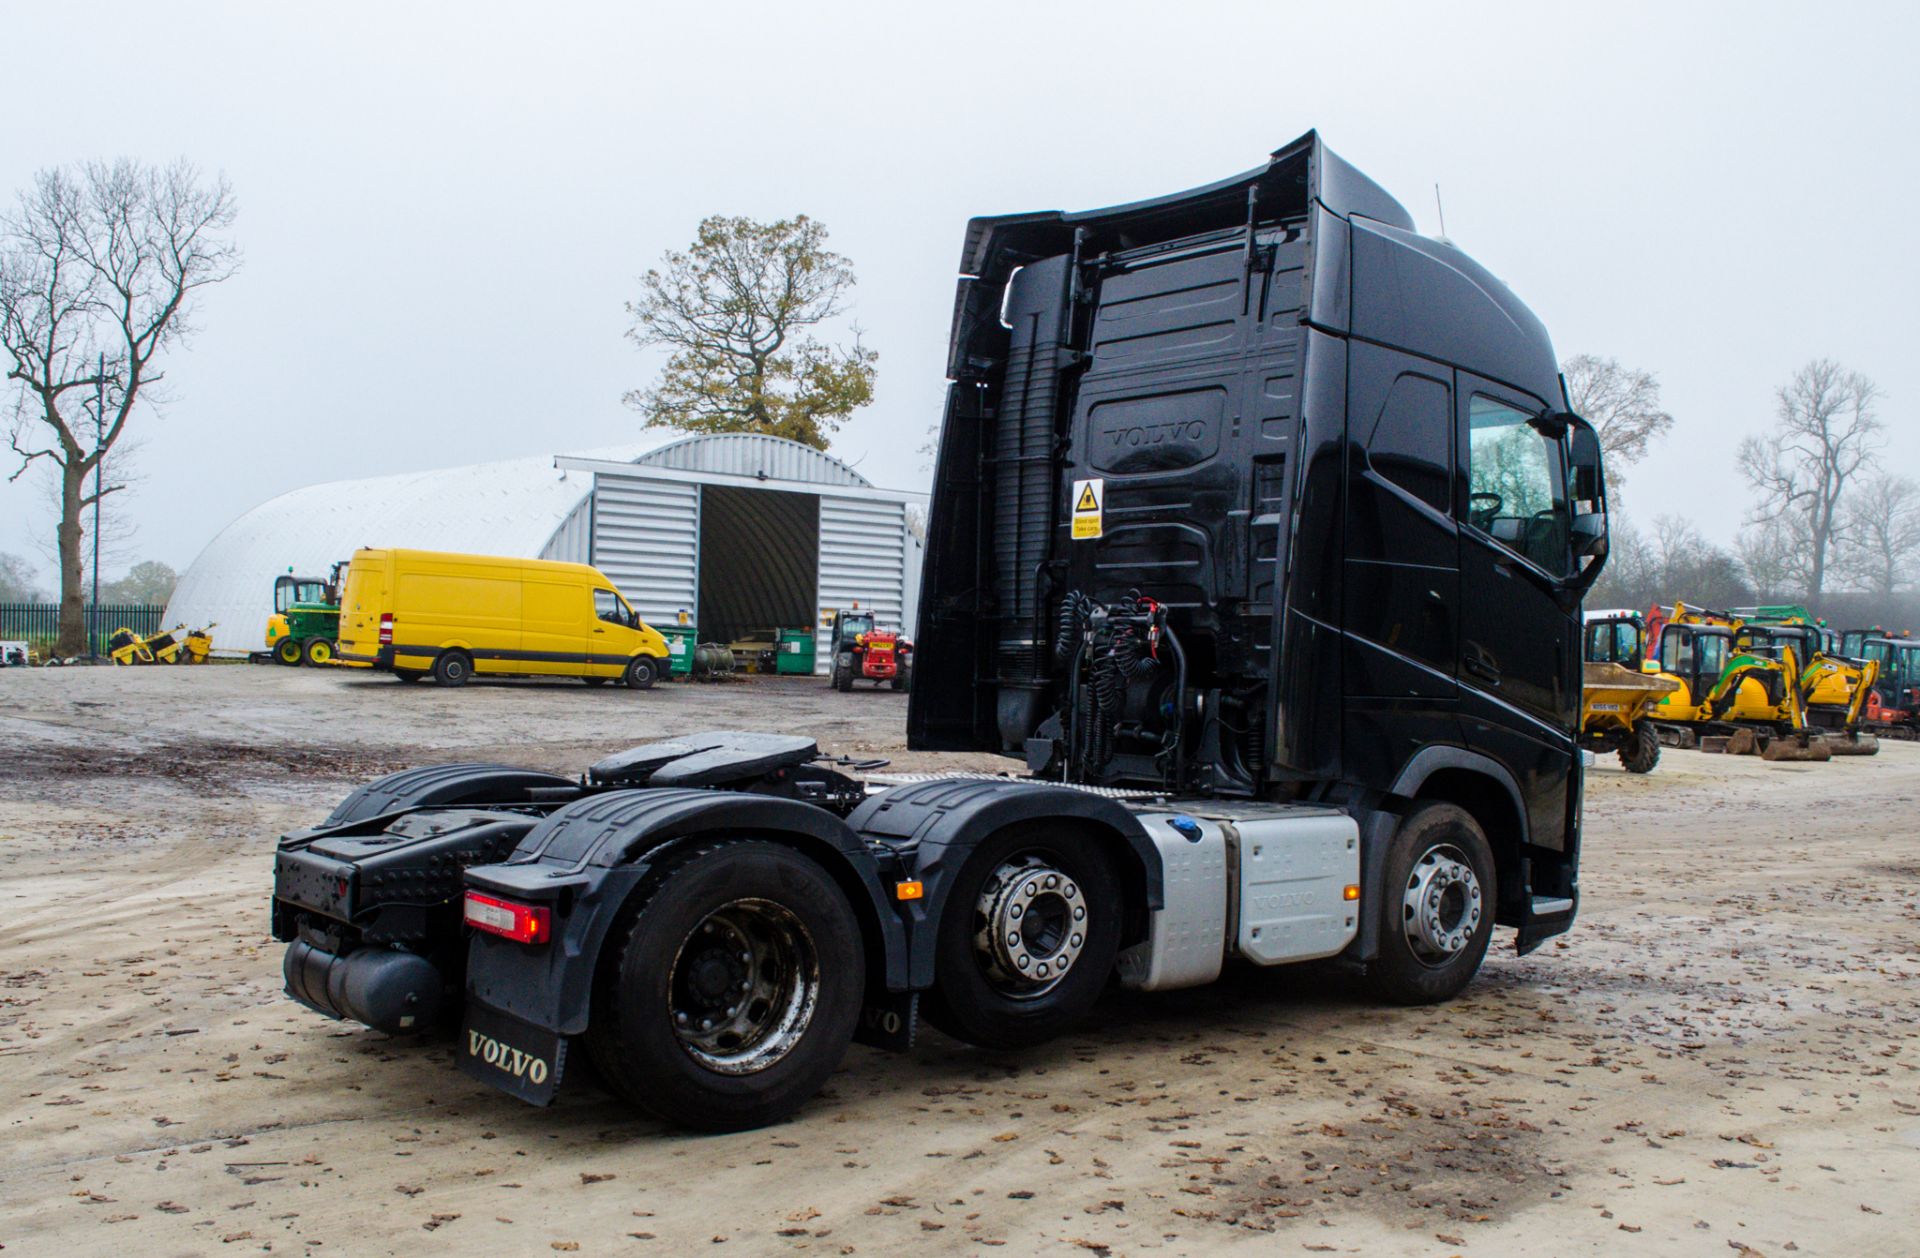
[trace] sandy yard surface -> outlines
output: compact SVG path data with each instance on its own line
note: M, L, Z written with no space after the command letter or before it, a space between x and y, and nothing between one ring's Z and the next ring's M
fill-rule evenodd
M753 1253L1014 1253L1661 1254L1912 1253L1920 1157L1919 745L1890 743L1879 756L1800 766L1671 750L1652 777L1628 778L1609 757L1589 775L1582 915L1574 931L1522 960L1502 930L1478 982L1449 1006L1409 1010L1372 1006L1337 967L1234 972L1213 988L1151 997L1111 992L1083 1033L1021 1056L975 1052L929 1030L908 1057L855 1046L827 1092L784 1126L722 1138L669 1132L575 1081L552 1110L530 1109L457 1073L448 1040L398 1041L314 1015L285 998L267 914L275 836L316 820L358 780L407 765L479 757L575 771L606 750L704 727L807 731L836 753L895 755L898 767L1002 767L1005 762L903 754L905 698L780 678L635 693L567 684L480 684L452 692L339 673L238 666L200 669L0 671L0 1245L12 1254Z

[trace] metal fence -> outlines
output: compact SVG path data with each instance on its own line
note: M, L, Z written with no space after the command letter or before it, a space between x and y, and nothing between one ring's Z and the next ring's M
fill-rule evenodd
M156 632L161 628L164 605L144 604L88 604L82 610L98 653L105 654L107 638L116 629L124 626L143 636ZM54 638L58 635L59 603L0 603L0 640L33 640Z

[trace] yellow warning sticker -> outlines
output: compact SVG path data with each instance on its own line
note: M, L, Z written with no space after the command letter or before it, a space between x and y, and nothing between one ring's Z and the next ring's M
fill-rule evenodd
M1071 517L1071 536L1075 541L1101 538L1103 531L1103 506L1104 480L1096 478L1073 481L1073 507Z

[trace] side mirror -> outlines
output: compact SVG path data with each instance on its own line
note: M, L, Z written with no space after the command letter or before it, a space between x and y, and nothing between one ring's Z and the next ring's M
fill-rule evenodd
M1577 415L1565 414L1554 417L1566 423L1569 467L1569 486L1574 503L1574 514L1571 525L1572 558L1579 562L1574 584L1583 592L1594 584L1603 569L1608 550L1608 530L1602 452L1598 437L1591 425Z

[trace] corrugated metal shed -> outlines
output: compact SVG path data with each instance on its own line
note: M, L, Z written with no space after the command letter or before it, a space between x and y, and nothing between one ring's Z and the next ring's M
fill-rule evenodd
M310 486L277 496L241 515L212 539L183 574L168 604L164 624L214 625L215 649L227 654L262 650L274 579L292 569L296 575L325 577L331 565L363 546L400 547L584 561L590 526L591 476L557 467L553 455L540 456ZM595 451L594 457L628 463L662 444L654 440Z
M184 573L166 612L166 623L214 624L215 649L228 653L261 650L276 575L320 576L361 546L402 547L590 562L603 569L645 618L664 624L700 607L703 569L713 618L745 625L791 624L855 600L910 629L917 599L920 543L904 528L906 505L926 500L922 494L878 489L847 464L810 447L762 435L720 434L654 440L577 455L541 456L307 487L273 498L236 519L212 540ZM702 533L710 533L712 553L702 557Z

